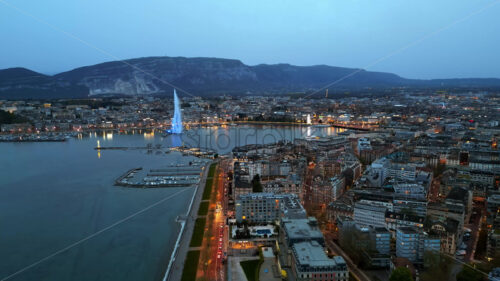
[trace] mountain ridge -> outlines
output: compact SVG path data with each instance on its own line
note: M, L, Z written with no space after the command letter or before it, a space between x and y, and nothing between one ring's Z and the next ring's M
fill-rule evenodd
M197 57L196 58L157 56L136 58L120 61L111 61L80 67L53 75L46 75L24 68L11 68L0 70L0 98L79 98L88 96L105 94L140 95L159 95L171 93L173 84L182 91L201 96L208 96L224 94L276 94L292 92L313 92L328 86L331 91L362 91L404 88L458 88L467 89L471 88L500 89L500 79L490 78L416 79L408 79L392 73L368 71L363 69L323 65L297 66L285 63L275 64L261 64L250 66L237 59Z

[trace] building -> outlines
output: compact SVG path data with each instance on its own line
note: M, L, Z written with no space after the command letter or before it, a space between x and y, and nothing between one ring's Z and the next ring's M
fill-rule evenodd
M394 190L395 194L396 194L403 197L419 199L425 199L426 197L426 191L424 186L419 184L413 183L397 183L392 186Z
M316 241L323 246L325 244L323 235L319 227L317 220L313 217L307 217L309 218L294 219L284 218L281 220L281 224L280 233L281 237L280 241L290 246L295 243L312 240Z
M285 265L290 266L291 262L291 254L292 256L291 248L293 244L308 241L315 241L324 247L325 241L323 235L319 227L317 220L313 216L308 218L298 219L293 219L283 218L280 225L279 242L281 243L283 252L285 253L286 257Z
M336 256L332 259L328 258L322 246L316 241L306 241L293 244L292 250L293 254L292 253L293 260L291 266L296 281L321 281L345 281L349 280L349 274L346 263L341 256Z
M332 196L332 200L335 201L342 195L345 189L345 179L342 177L334 177L330 179L330 180L332 191L331 189Z
M418 261L419 253L418 255L419 247L419 232L415 228L407 227L402 227L397 229L396 238L396 256L405 258L414 263Z
M343 237L347 235L352 235L352 231L356 231L356 225L352 218L348 216L345 216L339 215L336 220L338 229L338 240L341 241L345 238Z
M472 192L469 190L465 188L461 187L453 187L447 196L444 202L448 205L455 205L461 207L462 205L465 212L465 221L469 221L472 209Z
M424 236L422 240L421 238L421 243L423 243L424 244L420 246L423 247L423 251L421 251L421 259L423 259L423 255L427 252L430 252L439 253L441 249L441 242L440 238L436 235L430 235L424 232Z
M354 209L354 220L357 226L362 227L385 227L385 214L387 210L387 207L373 203L363 202L356 202Z
M390 246L391 235L387 228L383 227L376 227L371 229L371 233L372 239L375 243L374 244L377 251L381 254L389 254L391 249Z
M427 213L427 208L428 202L424 199L417 199L409 197L405 197L396 195L393 201L393 206L394 212L402 214L409 214L422 217L425 217Z
M464 228L465 216L465 209L463 205L448 204L446 203L429 203L427 212L428 216L434 220L438 220L444 222L448 219L452 219L458 222L458 226L457 227L459 231Z
M326 209L328 220L333 223L337 222L337 217L340 216L347 216L352 218L353 216L353 210L354 210L353 206L349 202L345 202L342 200L337 200L337 201L330 203L327 207L327 211Z
M370 150L372 149L371 145L370 140L369 138L359 138L358 141L357 150L360 155L362 150Z
M285 216L291 218L306 218L306 213L297 196L293 194L256 193L241 194L236 201L235 208L237 222L241 222L246 221L250 223L270 223L278 221L281 218Z
M414 227L418 229L423 229L424 225L425 218L418 216L409 214L405 214L390 212L388 211L386 214L386 225L388 229L392 234L395 239L396 235L396 230L401 227Z
M399 257L405 258L409 260L414 263L422 263L424 260L424 254L427 252L439 252L441 248L441 240L439 236L435 235L431 235L427 233L421 231L416 228L410 227L402 227L397 230L396 239L396 255L399 259Z
M461 240L460 237L461 229L459 228L459 224L456 220L449 218L445 219L447 220L442 221L429 219L427 223L429 226L425 229L434 236L440 238L440 246L442 252L450 255L454 255L458 247Z
M500 254L500 230L498 229L494 229L488 234L487 245L487 257L491 258L498 257Z
M296 175L292 175L286 178L277 178L268 181L262 182L263 188L263 192L267 193L282 194L295 194L300 198L302 195L302 187L300 179Z

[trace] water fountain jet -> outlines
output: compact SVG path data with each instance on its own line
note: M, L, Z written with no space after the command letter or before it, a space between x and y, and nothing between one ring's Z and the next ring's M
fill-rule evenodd
M182 123L181 110L180 105L180 101L178 97L175 88L174 91L174 114L172 119L171 128L167 130L166 131L167 134L182 134L183 127Z

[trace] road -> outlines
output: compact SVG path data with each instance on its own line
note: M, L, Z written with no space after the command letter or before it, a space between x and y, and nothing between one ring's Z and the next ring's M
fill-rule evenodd
M436 202L439 200L439 196L440 184L442 176L440 174L440 176L433 178L428 194L428 198L430 202Z
M225 224L226 218L224 215L224 187L227 176L222 162L219 162L214 176L213 187L212 196L210 202L209 213L206 228L206 235L201 249L202 253L208 253L205 255L201 254L199 265L199 277L200 274L206 278L205 280L216 281L222 281L226 279L226 271L225 254L227 251L227 241L228 229Z
M471 229L471 237L468 242L467 240L466 242L467 248L467 252L464 260L467 262L473 261L479 235L479 234L481 223L483 212L483 208L480 206L474 206L473 210L476 214L472 214L470 219L470 223L465 225L467 227Z
M361 270L355 265L349 257L338 245L333 242L333 237L329 234L325 235L325 239L327 247L332 251L335 255L342 256L346 262L347 263L349 272L356 278L360 281L371 281L371 279Z

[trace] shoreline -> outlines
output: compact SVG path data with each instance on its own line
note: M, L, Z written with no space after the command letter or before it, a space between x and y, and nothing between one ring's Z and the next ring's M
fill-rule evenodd
M182 237L183 239L184 228L185 230L186 221L178 218L178 221L181 225L178 236L177 237L176 242L174 245L165 274L163 281L166 281L169 275L172 265L175 260L177 253ZM196 186L196 187L190 202L186 216L188 216L191 211L196 195L200 186ZM186 217L187 221L188 217Z
M195 191L192 197L187 211L183 218L176 218L181 225L178 236L168 263L164 276L161 280L166 281L171 280L171 271L173 267L176 262L181 264L175 265L175 268L179 271L182 277L182 271L184 263L185 257L189 248L190 239L190 235L185 235L188 231L193 231L194 225L194 221L197 215L199 205L198 201L198 208L196 208L194 203L196 200L201 201L201 196L203 192L207 177L209 168L213 161L211 161L206 163L204 171L202 178L197 186ZM203 188L200 188L201 184L203 184ZM193 216L193 212L195 212L196 216ZM183 259L181 260L179 259L179 255Z
M158 126L146 126L144 127L110 128L86 128L78 131L72 130L61 130L41 133L27 132L0 132L0 142L62 142L66 140L66 136L57 136L56 140L35 139L31 140L3 140L7 135L15 138L23 135L46 136L53 134L62 135L71 134L71 137L76 137L80 134L86 134L107 132L126 133L134 131L151 131L164 132L165 128ZM323 128L338 128L362 131L371 131L376 129L380 129L380 127L360 127L359 125L337 124L325 123L327 124L316 123L312 124L293 122L254 121L235 121L230 123L195 124L186 124L187 128L184 129L187 131L197 128L208 128L224 126L229 127L252 126L289 127L300 127Z

